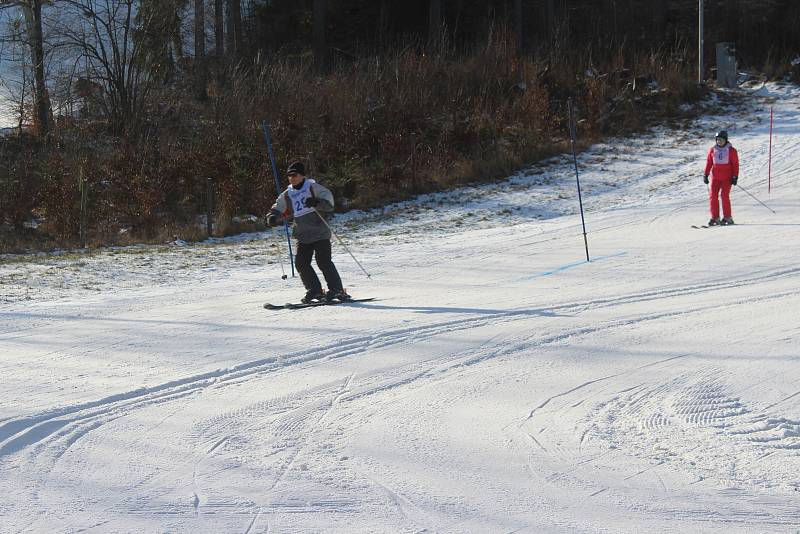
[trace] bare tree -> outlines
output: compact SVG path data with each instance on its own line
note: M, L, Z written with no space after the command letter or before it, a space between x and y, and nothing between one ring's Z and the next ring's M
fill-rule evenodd
M429 46L436 47L439 42L441 42L442 24L442 0L430 0L429 7L429 13L428 38Z
M148 56L152 56L150 63L163 77L165 81L172 80L177 69L176 64L180 64L184 58L183 39L181 28L181 17L180 13L189 0L132 0L136 6L135 27L135 38Z
M548 37L552 36L557 23L556 18L556 8L554 4L554 0L545 0L542 8L544 12L544 28L547 30L544 32Z
M324 71L327 67L327 51L325 31L326 21L327 4L326 0L314 0L312 17L313 21L312 33L313 35L313 50L315 67L320 72Z
M656 39L660 41L666 33L665 29L667 18L667 3L665 2L658 1L653 3L651 7L653 18L653 23L652 34Z
M224 19L223 0L214 0L214 18L215 40L215 54L219 62L224 55Z
M241 55L243 48L242 21L241 12L241 0L226 0L227 6L227 16L228 20L227 29L228 34L227 39L228 41L227 46L229 54L237 58Z
M0 0L0 9L11 7L17 7L22 11L26 24L26 39L31 53L31 64L33 69L34 89L35 127L40 137L47 142L49 139L52 127L51 122L51 105L46 85L45 70L45 58L43 38L42 9L43 0Z
M195 0L195 10L194 14L195 30L195 56L194 60L195 70L196 94L199 99L203 100L207 98L206 84L207 80L206 75L205 42L205 7L204 0Z
M381 49L387 46L389 40L388 36L389 34L391 10L391 5L390 0L381 0L377 29L377 35L379 46Z
M61 0L73 8L74 13L72 22L63 26L61 40L75 51L78 62L82 63L89 82L98 84L103 89L97 104L108 118L113 131L121 132L134 125L142 116L149 95L159 77L156 62L160 60L160 55L147 53L145 41L134 36L145 34L163 21L156 20L156 13L150 13L140 19L138 27L134 20L136 0Z
M30 54L27 50L27 45L20 47L14 45L26 42L25 36L20 34L19 25L11 25L14 30L11 34L4 35L0 43L0 63L5 59L6 65L19 64L19 80L9 76L0 77L0 89L9 99L9 104L0 109L0 115L12 109L15 116L18 130L22 132L25 122L25 109L31 83L32 68L29 62ZM13 44L6 48L7 44Z
M31 42L32 62L34 70L34 83L35 105L38 131L41 138L47 140L50 134L50 104L45 81L43 36L42 25L42 0L31 0L24 10Z
M525 44L524 37L524 19L523 0L514 0L514 26L517 39L517 44L518 54L522 55Z

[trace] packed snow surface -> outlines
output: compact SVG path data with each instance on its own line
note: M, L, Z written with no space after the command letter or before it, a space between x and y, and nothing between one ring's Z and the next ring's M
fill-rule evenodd
M558 157L495 184L428 196L375 212L340 215L331 224L372 277L367 278L337 242L334 257L351 295L380 299L372 302L292 311L266 311L262 303L296 301L304 292L297 278L281 279L285 239L279 232L205 243L4 259L0 267L0 532L144 532L229 533L293 532L794 533L800 531L800 318L800 89L770 84L756 94L725 102L696 122L596 146L579 156L589 255L587 263L571 159ZM740 185L733 192L735 227L692 229L709 219L702 167L715 130L726 128L742 162ZM770 105L775 115L771 179L767 176Z

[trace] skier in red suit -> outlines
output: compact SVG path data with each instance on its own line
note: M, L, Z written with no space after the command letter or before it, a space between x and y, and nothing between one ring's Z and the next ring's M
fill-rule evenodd
M722 129L716 136L715 145L709 150L704 175L704 183L709 185L709 175L711 175L709 197L711 220L710 218L708 226L721 225L730 225L734 224L730 199L730 193L732 186L737 184L738 180L739 166L738 152L728 141L728 133ZM721 192L723 217L720 219L719 197Z

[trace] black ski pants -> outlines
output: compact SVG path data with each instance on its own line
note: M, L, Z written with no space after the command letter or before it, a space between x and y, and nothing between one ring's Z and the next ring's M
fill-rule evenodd
M305 288L308 291L322 291L321 283L315 271L311 265L312 257L316 257L316 263L323 275L327 284L328 290L333 291L342 291L342 283L337 270L332 260L331 240L321 240L313 243L299 243L295 260L295 264Z

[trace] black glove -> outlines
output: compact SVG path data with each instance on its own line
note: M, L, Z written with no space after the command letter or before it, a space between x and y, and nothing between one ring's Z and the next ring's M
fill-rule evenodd
M704 175L703 182L705 184L709 184L709 179L708 175Z
M278 216L275 214L271 214L267 216L266 221L267 225L271 227L274 227L278 225Z
M732 179L732 185L737 185L738 180L738 176L733 176Z
M306 199L304 203L306 207L312 208L317 206L319 204L319 200L315 197L310 197Z

